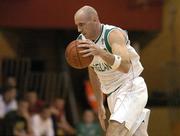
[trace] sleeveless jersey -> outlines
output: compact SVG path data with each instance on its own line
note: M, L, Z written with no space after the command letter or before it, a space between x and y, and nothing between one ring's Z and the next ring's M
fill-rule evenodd
M126 46L130 55L131 65L130 69L128 73L124 73L120 71L116 70L113 70L110 65L105 62L100 56L94 56L94 58L90 65L93 68L97 75L100 81L101 85L101 89L105 94L109 94L116 90L118 88L122 86L122 85L130 80L132 80L140 75L143 70L143 68L140 62L140 57L132 46L130 46L130 41L128 37L127 32L118 27L110 25L106 25L102 24L101 34L99 36L96 41L93 41L97 44L96 45L103 49L112 53L110 45L108 39L108 37L110 33L113 29L119 29L124 35L126 42ZM81 33L78 38L79 39L86 39Z

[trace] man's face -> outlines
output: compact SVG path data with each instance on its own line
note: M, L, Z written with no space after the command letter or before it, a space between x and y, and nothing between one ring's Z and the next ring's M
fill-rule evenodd
M45 109L44 108L41 114L41 117L45 120L49 118L51 115L51 110L48 108Z
M7 85L11 86L16 87L17 83L16 84L16 79L13 77L9 77L7 80Z
M90 124L94 121L95 117L94 119L94 113L91 111L87 111L89 110L85 111L84 116L83 114L83 119L86 124Z
M78 32L83 34L86 38L87 39L94 40L94 36L96 31L95 32L96 24L94 20L93 22L93 19L89 17L85 16L82 12L82 14L75 15L74 20L78 30Z
M6 102L9 102L15 99L16 97L16 90L17 89L13 88L9 90L4 94L4 98Z
M34 92L28 92L27 94L27 98L28 102L32 105L36 103L37 99L37 94Z
M65 103L63 99L56 99L54 105L57 109L61 110L65 109L64 108Z
M20 103L19 101L18 109L21 113L25 113L29 111L28 110L29 105L27 101L21 101Z

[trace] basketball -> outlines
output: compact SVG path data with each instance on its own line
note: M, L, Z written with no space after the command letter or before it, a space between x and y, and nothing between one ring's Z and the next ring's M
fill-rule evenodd
M66 48L65 53L65 57L68 64L72 67L78 69L82 69L88 67L91 62L92 62L93 58L93 56L83 57L81 56L84 54L81 54L78 52L86 48L83 48L77 47L79 44L78 40L73 40L75 41L70 42Z

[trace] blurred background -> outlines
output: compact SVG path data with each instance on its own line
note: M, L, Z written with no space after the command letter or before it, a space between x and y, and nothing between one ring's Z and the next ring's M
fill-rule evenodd
M93 6L98 12L102 23L115 25L127 30L131 41L131 45L136 49L140 56L144 69L142 76L144 77L148 87L149 98L147 107L151 109L148 132L150 136L180 136L180 40L180 0L110 0L99 1L93 0L32 0L0 0L0 94L0 128L7 128L0 130L0 135L9 135L6 133L17 135L24 133L30 134L37 130L33 126L44 122L38 117L45 118L46 122L53 122L53 129L49 130L49 134L59 135L77 135L86 130L86 134L93 132L95 136L99 136L103 135L101 131L96 117L97 105L95 98L88 80L87 69L79 70L71 68L66 62L64 54L67 44L79 35L74 24L74 14L76 10L85 5ZM94 123L91 131L84 127L86 123ZM33 119L33 125L27 121Z

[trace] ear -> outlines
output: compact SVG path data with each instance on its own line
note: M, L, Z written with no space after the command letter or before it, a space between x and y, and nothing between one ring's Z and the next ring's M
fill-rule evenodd
M93 18L93 22L97 22L98 20L98 18L94 16Z

